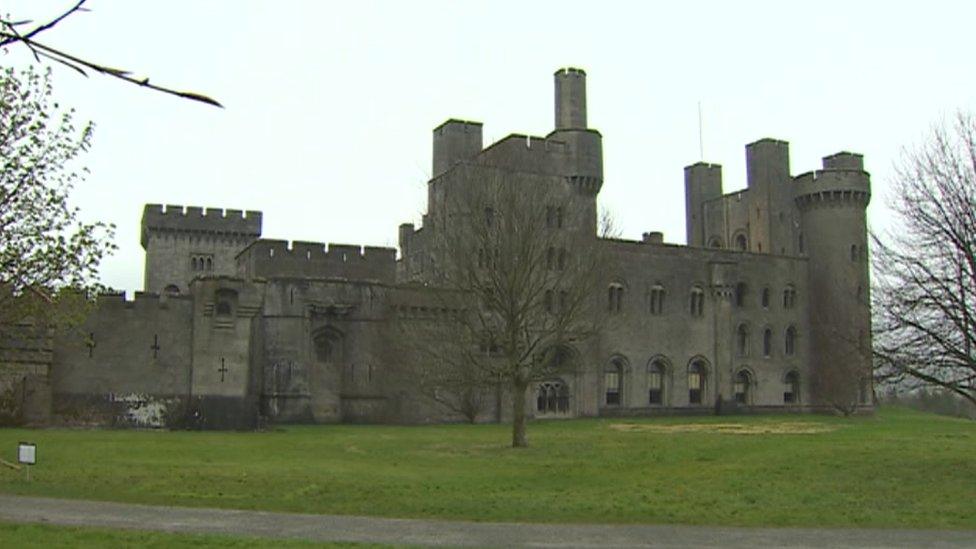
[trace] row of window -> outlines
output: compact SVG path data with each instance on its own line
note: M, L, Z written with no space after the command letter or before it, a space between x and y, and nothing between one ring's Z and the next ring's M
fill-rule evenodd
M750 335L748 326L743 323L738 326L736 334L736 351L738 356L745 357L750 355ZM785 356L793 356L795 353L797 333L795 327L789 326L786 330L784 336L784 344L783 348ZM773 337L773 332L771 328L767 327L763 332L762 356L767 357L772 357Z
M744 233L737 233L733 238L733 249L740 251L749 251L748 240ZM853 262L866 258L866 248L853 243L850 247L850 260ZM717 237L713 237L709 240L708 247L719 249L723 248L721 240ZM805 253L804 239L801 233L798 238L798 250L801 254ZM757 252L762 252L762 246L760 242Z
M667 293L663 285L658 283L651 287L648 293L648 313L652 315L660 315L664 313ZM621 312L624 294L624 286L619 283L612 283L608 286L607 303L607 309L612 315ZM704 290L696 286L691 289L689 297L689 312L691 316L699 317L703 315L704 301ZM747 306L748 300L748 286L744 283L740 283L735 286L734 302L737 307L743 308ZM784 309L794 309L797 297L796 289L790 284L782 292L782 305ZM771 292L768 287L764 287L761 292L760 303L764 309L769 309Z
M646 370L648 391L646 404L652 406L668 403L667 394L671 370L667 361L663 359L654 359L649 362ZM686 373L687 377L688 403L692 405L702 405L708 390L708 365L703 359L695 359L690 362ZM624 363L619 359L612 359L604 373L604 404L610 406L620 406L622 402ZM747 369L740 369L736 374L734 380L734 394L737 402L745 404L751 403L751 393L756 385L752 375ZM799 402L800 391L799 387L800 379L798 372L790 371L784 377L783 404L791 404Z
M190 267L192 271L213 271L213 256L208 254L192 254L190 260Z

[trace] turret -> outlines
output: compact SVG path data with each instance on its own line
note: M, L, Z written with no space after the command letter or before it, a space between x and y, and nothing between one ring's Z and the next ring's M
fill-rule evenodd
M217 208L186 207L174 205L147 204L144 209L141 227L141 243L146 252L144 290L148 292L174 294L188 292L190 280L198 276L221 275L234 276L237 271L235 255L260 236L262 228L262 213L257 211L225 210Z
M809 295L807 301L810 313L813 396L815 403L828 406L849 404L857 401L870 405L870 313L866 211L870 198L870 177L864 170L862 156L850 153L840 153L823 159L823 169L798 176L794 182L796 204L800 213L802 235L805 251L809 258Z
M582 69L572 68L565 68L555 71L555 126L556 130L567 129L587 129L586 93L586 73Z
M759 253L785 253L793 251L793 211L789 151L789 144L785 141L765 138L746 146L747 181L749 191L748 232L749 251Z
M482 124L478 122L450 119L433 130L432 179L442 174L458 163L474 158L482 149Z
M568 152L559 171L563 174L566 180L582 199L579 206L583 226L588 231L595 231L597 222L596 197L603 185L602 138L600 132L587 128L586 81L586 73L580 68L565 68L556 71L554 75L555 107L555 130L549 135L555 140L565 142Z
M700 162L684 168L686 213L686 241L688 246L705 246L708 235L708 221L704 207L704 202L722 197L722 169L720 165Z

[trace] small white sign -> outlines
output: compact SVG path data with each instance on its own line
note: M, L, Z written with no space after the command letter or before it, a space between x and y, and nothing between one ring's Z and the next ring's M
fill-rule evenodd
M18 461L23 464L34 465L36 462L36 445L32 443L20 442L18 448Z

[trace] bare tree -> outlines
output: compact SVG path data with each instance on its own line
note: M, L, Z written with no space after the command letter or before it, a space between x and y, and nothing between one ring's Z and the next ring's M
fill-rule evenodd
M461 165L454 168L452 180L445 184L428 242L428 284L444 290L436 295L451 296L451 303L436 306L442 313L436 329L441 335L422 339L429 360L430 380L464 400L462 389L472 390L467 396L480 398L490 386L504 385L512 402L512 446L526 447L526 403L529 386L554 374L563 361L559 360L560 349L569 344L580 343L595 333L604 310L594 305L609 261L594 234L596 227L580 227L578 203L572 200L574 192L563 179L484 165ZM565 228L575 223L576 231Z
M87 77L89 71L109 76L142 87L186 99L221 107L220 103L210 97L193 92L175 90L175 89L150 83L150 78L133 76L129 71L94 62L77 55L38 41L37 36L52 29L73 15L90 11L84 6L87 0L78 0L76 3L58 15L46 21L38 23L30 20L16 20L8 16L0 17L0 48L19 45L27 48L39 64L46 60L67 67Z
M875 283L873 292L874 324L874 359L877 379L882 382L942 387L976 404L976 323L976 150L976 117L961 112L952 124L935 127L926 141L915 149L906 151L897 169L890 205L898 220L897 229L883 236L873 235Z

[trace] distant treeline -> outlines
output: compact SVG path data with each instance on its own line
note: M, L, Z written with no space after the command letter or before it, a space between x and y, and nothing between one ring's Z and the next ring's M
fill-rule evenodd
M893 388L888 391L878 395L882 403L904 406L941 415L966 418L976 420L976 406L959 396L947 390L939 388L930 389L898 390Z

